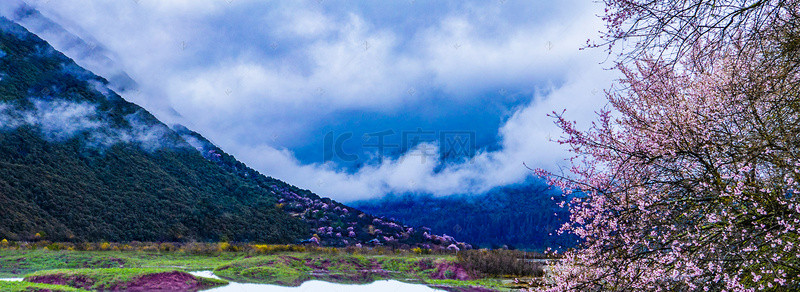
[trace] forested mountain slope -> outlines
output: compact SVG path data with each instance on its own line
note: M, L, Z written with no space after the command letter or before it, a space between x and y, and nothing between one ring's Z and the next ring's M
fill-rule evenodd
M107 81L81 68L34 35L6 19L1 19L0 25L0 129L0 227L0 237L19 240L41 238L60 240L250 240L273 242L288 242L304 235L304 224L275 208L276 198L260 191L253 184L228 173L205 159L189 144L143 109L124 100L106 87Z

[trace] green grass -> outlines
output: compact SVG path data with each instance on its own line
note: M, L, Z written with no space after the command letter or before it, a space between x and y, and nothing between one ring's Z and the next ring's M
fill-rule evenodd
M89 292L86 290L60 285L53 285L36 283L26 282L16 282L0 281L0 291L13 292L49 291L56 292Z
M221 286L229 284L230 282L226 280L211 278L207 278L203 277L195 276L199 283L201 287L210 287Z
M498 279L488 279L466 280L439 279L438 279L429 279L424 282L432 286L457 287L481 287L499 290L508 290L509 288L502 280Z
M454 255L430 255L411 253L368 254L339 252L276 252L272 254L245 252L221 252L205 255L179 251L52 251L40 249L26 250L0 249L0 277L20 277L25 274L38 275L57 273L86 275L96 279L95 286L108 285L112 283L129 281L138 276L156 272L213 270L216 275L233 281L294 286L308 280L319 280L340 283L368 283L376 280L391 279L437 286L460 287L476 286L499 290L511 290L501 278L484 278L471 280L431 279L439 264L457 262Z
M0 277L15 277L37 271L51 269L100 268L176 268L189 271L204 270L211 270L230 261L244 257L244 254L230 253L221 253L213 256L199 255L178 252L108 251L58 251L36 250L0 250Z

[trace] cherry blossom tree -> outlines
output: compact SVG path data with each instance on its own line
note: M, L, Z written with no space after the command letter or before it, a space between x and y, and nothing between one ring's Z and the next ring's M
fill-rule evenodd
M561 112L552 114L565 134L558 142L568 145L574 154L568 173L541 173L566 192L577 192L569 205L571 217L561 230L579 235L582 245L564 255L564 260L552 268L550 290L673 291L787 291L800 289L800 192L800 60L800 21L797 1L643 1L607 0L608 44L629 40L634 44L623 48L617 67L624 77L606 94L611 107L598 111L598 119L588 130L581 130Z
M685 57L697 44L702 42L705 50L699 52L701 59L707 59L708 55L718 49L733 46L759 46L762 41L775 38L775 32L788 27L797 26L798 13L796 0L602 0L606 7L605 14L601 17L606 23L606 30L602 32L599 42L588 41L589 47L605 47L611 52L616 51L621 62L636 61L654 55L668 63L674 63Z

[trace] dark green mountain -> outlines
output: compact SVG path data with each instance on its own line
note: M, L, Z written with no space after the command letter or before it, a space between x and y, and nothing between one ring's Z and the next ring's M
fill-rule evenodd
M180 126L171 129L142 108L126 101L110 89L108 81L83 69L39 38L8 19L0 18L0 237L12 240L95 241L217 241L222 240L285 243L311 239L321 244L339 246L359 244L458 246L454 239L428 234L424 231L372 216L259 173L233 158L198 134Z
M425 195L410 195L390 196L380 199L357 202L352 205L366 212L402 221L408 224L429 226L434 233L450 234L459 239L484 248L496 248L504 246L541 251L550 248L565 248L574 246L577 238L559 234L555 231L568 219L567 209L557 206L563 199L560 191L554 190L546 184L538 181L533 181L513 186L497 188L481 195L459 195L440 197Z
M147 240L151 241L192 240L247 240L271 242L289 242L305 235L306 225L276 208L276 198L260 190L252 183L230 174L205 159L178 135L139 106L125 101L115 93L107 89L107 81L81 68L34 35L6 19L1 19L0 25L0 135L0 237L17 240L25 240L40 237L53 240Z

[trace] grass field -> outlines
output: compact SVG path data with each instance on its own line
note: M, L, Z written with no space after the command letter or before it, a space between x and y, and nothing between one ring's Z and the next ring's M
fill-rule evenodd
M133 251L66 251L32 250L7 250L0 250L0 277L19 277L26 274L43 270L60 269L97 268L176 268L189 271L204 270L212 270L219 266L234 260L242 258L247 255L236 253L221 253L213 255L198 255L180 252L155 252Z
M216 248L205 247L198 249L168 248L117 250L75 250L39 247L12 247L0 248L0 278L23 277L30 279L46 279L43 283L58 284L67 283L71 286L92 290L100 288L122 287L143 277L159 274L180 273L187 271L213 270L215 275L237 282L261 283L294 286L308 280L319 280L341 283L366 283L383 279L391 279L440 287L477 287L503 291L520 287L509 282L516 276L506 275L491 275L470 269L470 264L462 262L464 257L457 257L455 253L429 253L418 250L399 250L306 248L290 246L253 246L249 248L238 248L234 246L216 245ZM3 291L29 291L22 285L34 285L23 283L0 283ZM198 279L198 285L214 285L219 283L206 283L204 279ZM62 287L60 291L80 291Z
M25 282L10 282L0 281L0 291L11 292L21 292L40 291L63 292L86 292L89 290L80 289L67 286L63 285L55 285L35 283Z

